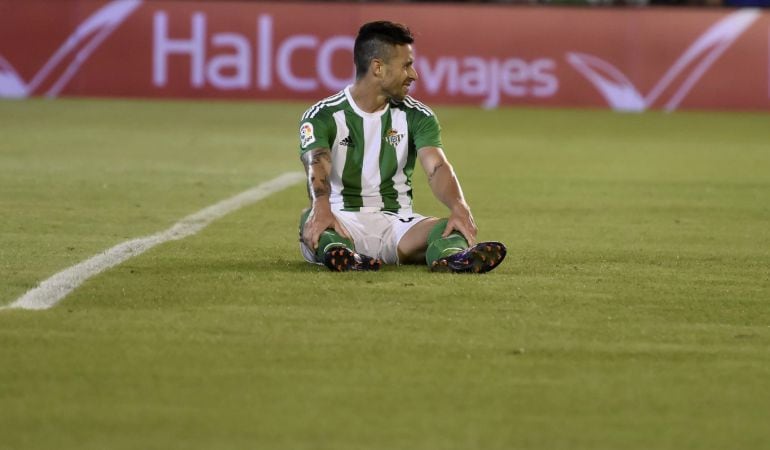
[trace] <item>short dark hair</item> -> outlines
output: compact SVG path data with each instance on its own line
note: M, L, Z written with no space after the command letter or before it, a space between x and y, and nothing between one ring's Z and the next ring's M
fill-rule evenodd
M386 21L377 21L366 23L360 28L354 44L354 62L356 70L356 78L360 78L365 75L373 59L378 58L387 61L390 57L392 53L392 46L410 44L414 42L414 38L409 28L402 24Z

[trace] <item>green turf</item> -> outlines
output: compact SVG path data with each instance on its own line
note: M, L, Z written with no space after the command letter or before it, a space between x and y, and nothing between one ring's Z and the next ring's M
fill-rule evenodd
M485 277L429 274L424 267L385 267L380 273L336 274L301 262L296 246L296 220L307 199L300 184L222 219L191 238L162 245L87 282L56 307L44 312L0 310L0 449L242 449L762 449L770 446L770 151L767 115L700 113L621 115L597 111L517 110L483 111L463 108L438 108L448 153L460 177L484 239L498 239L509 245L509 259ZM122 241L163 230L182 217L286 171L301 169L296 152L296 119L306 105L66 100L53 101L0 102L0 304L7 304L50 275ZM419 174L415 182L417 211L442 215Z

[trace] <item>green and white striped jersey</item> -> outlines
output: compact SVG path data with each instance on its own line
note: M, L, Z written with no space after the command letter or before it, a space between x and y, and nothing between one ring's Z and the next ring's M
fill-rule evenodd
M315 104L304 113L300 122L300 154L316 148L330 148L332 157L331 188L330 202L333 209L351 211L386 211L398 213L410 213L412 206L411 180L418 150L424 147L441 147L440 126L434 113L430 108L408 96L400 103L392 102L380 111L369 113L362 111L353 101L349 86L342 91Z

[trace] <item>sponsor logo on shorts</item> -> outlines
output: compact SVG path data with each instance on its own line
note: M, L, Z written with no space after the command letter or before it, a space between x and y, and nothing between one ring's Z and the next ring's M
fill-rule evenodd
M301 146L304 148L313 143L317 139L315 139L313 126L310 122L306 122L301 124L300 131L300 136Z

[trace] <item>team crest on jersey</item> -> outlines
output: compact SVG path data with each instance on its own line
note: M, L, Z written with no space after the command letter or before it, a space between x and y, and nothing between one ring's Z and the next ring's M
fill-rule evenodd
M304 148L316 141L315 140L313 125L309 122L301 123L300 131L300 135L301 145Z
M394 129L390 129L386 134L385 139L391 146L396 147L400 142L404 136L404 134L400 133L396 130Z

